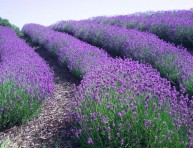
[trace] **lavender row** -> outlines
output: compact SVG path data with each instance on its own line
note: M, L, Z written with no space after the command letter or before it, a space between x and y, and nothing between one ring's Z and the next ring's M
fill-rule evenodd
M103 67L99 70L94 70L88 75L85 76L81 83L75 96L76 103L75 105L77 124L75 124L76 129L74 130L74 134L79 138L82 147L159 147L185 147L188 145L192 145L192 124L193 112L187 108L188 97L179 96L179 93L174 89L171 88L169 81L160 77L159 73L146 65L135 62L128 59L124 60L118 59L113 61L108 67ZM181 101L177 102L179 98Z
M53 91L54 87L53 80L53 72L50 70L48 65L40 58L38 54L34 52L34 50L27 45L23 40L19 38L13 30L7 27L0 27L0 99L1 97L0 106L0 129L4 128L4 127L19 123L37 112L42 100L49 96Z
M191 10L177 10L161 11L150 11L139 13L134 14L137 15L141 15L145 17L152 17L150 18L157 17L155 18L160 17L158 18L163 17L172 18L177 17L181 17L191 19L193 18L193 9L189 9Z
M126 146L134 144L140 146L140 143L149 144L153 146L159 146L164 144L167 146L184 146L191 143L191 138L188 143L188 137L192 138L186 131L192 132L190 128L192 124L191 119L191 112L187 106L188 98L179 95L175 88L171 88L170 82L160 77L159 73L149 65L141 64L138 63L129 59L124 60L120 59L113 59L108 57L106 53L99 49L83 42L67 34L56 32L42 26L33 24L29 24L24 26L23 30L24 34L30 37L33 42L38 43L44 46L61 58L61 54L66 58L62 61L71 67L76 67L79 71L83 71L81 65L83 61L89 59L88 63L91 62L89 70L85 74L80 86L79 86L75 95L75 105L74 103L75 115L73 112L72 114L76 121L74 133L80 140L81 146L86 147L90 146L97 147L104 147L108 146L113 147ZM97 62L93 52L92 54L86 54L94 50L102 62ZM134 141L132 133L137 137L137 143L133 143L128 141ZM161 138L163 134L166 138L166 139ZM155 126L159 128L156 132ZM179 105L177 100L181 100ZM172 136L168 135L172 132ZM184 138L180 136L184 134ZM79 64L75 61L80 61ZM120 136L117 138L117 133ZM177 141L178 137L180 142Z
M109 58L106 52L88 44L81 41L67 34L62 33L54 31L53 30L40 25L34 24L28 24L24 26L22 30L25 35L29 37L34 43L38 43L46 48L52 53L57 56L59 63L62 65L68 66L68 67L72 73L74 73L77 77L81 78L92 69L96 68L105 63L107 64L107 61L111 61L111 58Z
M142 31L147 31L155 34L161 38L167 41L173 42L177 45L181 45L181 43L184 47L191 48L193 47L193 19L193 11L188 10L190 11L180 11L174 12L170 11L153 13L152 15L143 14L135 15L136 14L130 15L123 15L111 17L98 17L91 19L94 21L98 23L105 24L109 24L118 26L125 27L128 29L136 29Z
M149 63L161 73L161 75L169 80L178 87L182 84L186 91L191 95L193 95L193 58L189 52L182 48L178 48L174 46L159 39L159 38L152 34L137 31L132 29L128 30L126 28L122 28L114 26L102 24L97 24L90 21L63 21L51 26L54 29L59 31L66 32L75 36L82 40L86 41L89 43L102 48L106 50L111 53L124 57L131 58L144 62Z

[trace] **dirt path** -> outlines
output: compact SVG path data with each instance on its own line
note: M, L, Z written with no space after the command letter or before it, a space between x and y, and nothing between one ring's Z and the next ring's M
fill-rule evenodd
M0 140L9 138L8 143L8 147L21 148L34 148L32 147L39 148L44 147L48 148L59 147L78 147L76 140L70 135L69 125L65 122L67 115L68 110L70 109L69 105L74 87L72 84L78 85L79 81L71 74L67 68L62 67L57 63L57 59L48 53L46 49L40 48L36 48L36 52L47 62L54 71L55 75L54 77L55 81L55 90L54 95L47 99L46 99L41 108L42 112L38 117L33 119L26 124L19 127L14 127L3 132L0 132Z

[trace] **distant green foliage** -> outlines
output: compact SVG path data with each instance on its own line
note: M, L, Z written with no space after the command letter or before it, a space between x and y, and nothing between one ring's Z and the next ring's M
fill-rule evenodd
M22 37L23 35L23 34L18 27L10 23L9 21L10 20L4 19L0 17L0 26L7 26L13 29L14 29L18 36Z

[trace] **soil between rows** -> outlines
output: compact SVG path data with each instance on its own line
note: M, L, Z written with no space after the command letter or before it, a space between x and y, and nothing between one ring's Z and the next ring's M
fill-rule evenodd
M73 84L79 85L80 81L73 76L67 68L61 66L57 63L57 59L49 53L46 49L39 47L34 47L36 52L46 61L54 72L54 80L55 90L54 94L45 100L41 108L42 112L38 117L34 118L25 125L17 126L13 127L2 132L0 132L0 141L4 139L11 139L8 143L7 147L20 148L44 148L42 147L51 148L55 147L70 148L75 148L79 146L75 138L71 134L70 130L70 126L67 122L67 116L68 112L71 108L70 107L71 99L73 95L73 91L75 87Z

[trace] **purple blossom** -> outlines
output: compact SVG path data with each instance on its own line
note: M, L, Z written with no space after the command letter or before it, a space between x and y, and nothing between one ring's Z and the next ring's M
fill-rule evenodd
M88 138L87 143L90 144L94 144L92 138Z
M118 114L118 117L122 117L122 113L120 111Z
M166 122L163 122L164 127L166 124Z
M158 106L157 105L155 102L153 105L153 109L154 109Z
M108 126L107 131L110 132L111 130L110 126L109 128Z
M124 143L124 139L121 139L121 145L125 144Z

